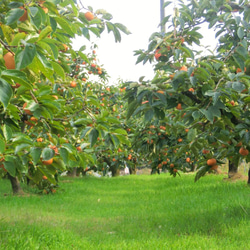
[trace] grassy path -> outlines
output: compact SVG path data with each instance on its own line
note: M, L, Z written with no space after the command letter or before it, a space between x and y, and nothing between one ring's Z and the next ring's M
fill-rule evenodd
M9 182L0 180L0 249L61 249L178 249L250 249L250 188L243 182L229 183L222 180L223 176L207 176L194 184L194 176L189 175L173 178L163 174L159 176L128 176L113 178L100 178L62 179L60 184L61 188L55 195L16 197L2 195L10 190Z

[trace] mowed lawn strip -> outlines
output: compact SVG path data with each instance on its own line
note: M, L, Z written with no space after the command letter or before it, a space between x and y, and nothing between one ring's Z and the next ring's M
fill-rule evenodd
M96 178L90 177L73 179L61 177L60 188L55 195L39 195L33 194L23 197L16 197L9 194L4 196L10 189L9 182L5 180L0 180L0 249L199 249L250 249L250 187L242 181L232 183L223 180L223 175L207 175L195 184L193 175L184 175L174 178L164 174L151 176L127 176L112 178Z

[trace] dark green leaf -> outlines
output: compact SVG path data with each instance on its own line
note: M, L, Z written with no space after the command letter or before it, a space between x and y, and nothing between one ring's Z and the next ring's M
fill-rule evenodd
M1 72L1 77L7 80L13 80L23 86L29 89L32 89L33 87L33 86L28 79L25 73L19 70L5 70Z
M93 147L93 146L96 142L99 135L99 131L96 129L94 128L90 131L89 136L90 146Z
M0 102L3 104L4 108L5 109L6 109L9 103L12 96L12 89L9 83L5 81L6 80L0 78Z
M5 144L4 140L0 139L0 152L2 155L5 150Z
M244 29L241 27L239 27L237 31L237 34L240 39L242 39L244 36Z
M7 12L5 19L6 21L6 25L10 25L18 21L18 20L22 15L23 17L24 11L25 10L18 8L14 8L16 9L11 9L11 10Z
M37 164L41 156L42 150L41 148L36 147L32 147L30 150L30 154L32 158L32 160L35 166Z
M34 44L26 44L24 50L19 50L15 57L16 67L18 70L22 69L26 67L30 64L31 64L36 54L36 48Z
M68 159L69 153L68 155L68 150L64 148L59 148L59 152L61 157L62 157L64 163L67 164L68 163Z
M16 175L16 166L14 162L10 161L5 161L4 163L3 161L4 167L8 172L11 176L15 177Z
M55 151L53 149L49 148L44 148L42 151L42 159L46 161L52 158L53 158L53 157L55 153Z

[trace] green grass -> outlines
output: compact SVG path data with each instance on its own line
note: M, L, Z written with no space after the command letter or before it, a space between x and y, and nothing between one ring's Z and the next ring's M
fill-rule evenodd
M194 175L184 175L174 178L163 174L152 176L128 176L113 178L102 178L98 179L92 178L62 179L60 183L60 189L55 195L32 195L25 197L17 197L10 195L5 196L2 194L10 192L10 183L5 180L0 180L0 249L103 249L192 249L250 249L250 188L246 183L241 181L233 183L223 181L223 175L209 175L194 183Z

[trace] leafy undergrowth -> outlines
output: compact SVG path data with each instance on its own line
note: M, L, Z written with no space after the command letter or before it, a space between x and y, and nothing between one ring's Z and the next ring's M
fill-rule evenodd
M223 181L224 175L209 175L194 183L194 175L189 175L173 178L165 174L151 176L126 176L114 178L102 178L98 179L90 177L73 179L65 178L60 181L60 188L56 194L46 195L33 195L22 197L16 197L11 195L3 196L9 188L9 183L5 180L0 180L0 249L200 249L250 249L250 187L243 181L232 183Z

